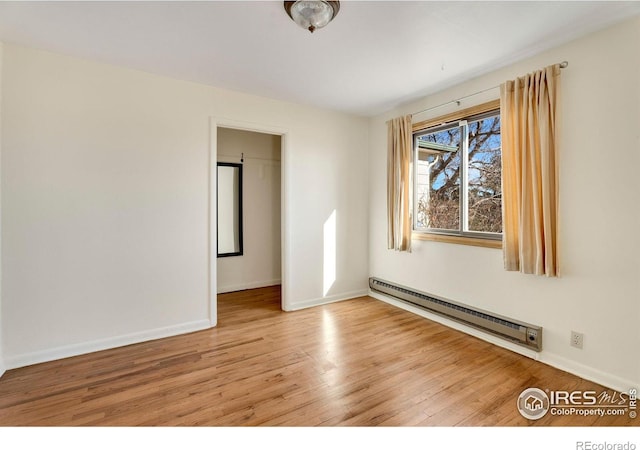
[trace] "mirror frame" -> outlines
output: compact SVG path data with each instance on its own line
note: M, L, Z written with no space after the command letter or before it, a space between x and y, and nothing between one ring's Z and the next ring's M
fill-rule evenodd
M238 169L238 190L237 194L238 198L238 247L239 247L237 252L219 253L218 249L219 215L219 208L217 198L216 199L216 250L218 258L222 257L241 256L243 255L243 163L237 163L217 162L216 185L216 197L218 194L218 187L219 179L218 175L220 167L232 167Z

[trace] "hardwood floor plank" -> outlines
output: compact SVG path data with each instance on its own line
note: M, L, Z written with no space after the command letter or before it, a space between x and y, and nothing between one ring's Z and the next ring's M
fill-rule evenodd
M8 371L0 381L0 425L111 426L565 426L638 426L637 419L614 416L554 416L550 414L535 422L522 417L515 406L519 394L527 387L570 390L607 390L595 384L368 297L287 313L281 312L279 286L220 295L218 299L219 326L211 329Z

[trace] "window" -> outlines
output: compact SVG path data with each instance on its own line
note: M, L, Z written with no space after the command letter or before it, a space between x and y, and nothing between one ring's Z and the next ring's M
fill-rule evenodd
M501 240L502 225L500 113L495 104L491 103L492 109L482 108L475 109L475 113L464 115L464 110L458 118L448 116L445 123L438 119L430 121L430 125L418 124L414 125L413 186L413 231L424 233L494 240Z

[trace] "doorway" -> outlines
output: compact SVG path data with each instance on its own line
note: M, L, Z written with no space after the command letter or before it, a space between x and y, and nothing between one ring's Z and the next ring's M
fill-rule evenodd
M279 309L285 310L285 257L286 235L284 231L285 216L284 161L285 134L282 130L258 129L218 122L212 124L212 131L211 174L211 202L212 210L210 231L211 235L210 316L213 327L217 321L217 295L227 293L279 285L283 286ZM241 199L241 229L238 234L242 239L241 245L242 251L219 256L218 241L220 230L218 226L218 183L230 177L217 178L219 166L240 165L242 174Z

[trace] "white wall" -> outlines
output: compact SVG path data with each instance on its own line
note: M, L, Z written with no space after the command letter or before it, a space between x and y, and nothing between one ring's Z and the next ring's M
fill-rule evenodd
M219 128L217 135L218 161L231 162L239 162L244 153L243 174L243 255L239 256L217 258L217 293L275 285L281 283L281 219L281 160L281 136L224 128Z
M510 317L544 326L544 349L539 356L542 361L618 389L640 385L640 366L638 362L640 306L639 298L640 286L640 219L638 206L640 154L640 71L636 55L640 54L640 18L629 21L451 88L373 119L370 126L370 274ZM425 109L487 88L537 69L566 59L570 66L562 72L562 133L560 139L560 226L561 278L546 278L503 271L501 250L414 240L412 254L386 250L386 177L386 120L392 117ZM462 101L461 109L500 96L496 90ZM584 333L584 350L569 347L570 330ZM416 122L452 111L455 106L433 110L415 117Z
M289 186L287 231L290 284L286 292L292 309L366 293L367 264L366 153L367 120L357 117L246 95L46 52L4 44L2 116L2 321L6 366L13 367L210 326L215 320L215 310L209 311L209 291L216 293L215 278L208 283L216 261L210 261L209 216L211 210L209 174L215 164L215 141L211 142L210 119L285 129L287 156L284 168ZM330 296L323 293L322 231L324 222L334 209L338 212L337 236L343 246L336 256L341 271Z

